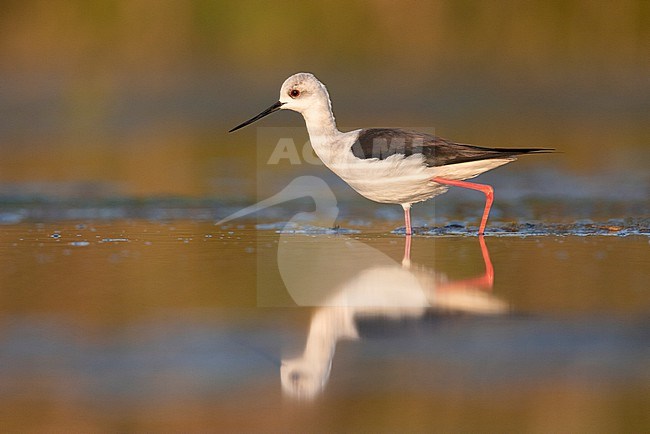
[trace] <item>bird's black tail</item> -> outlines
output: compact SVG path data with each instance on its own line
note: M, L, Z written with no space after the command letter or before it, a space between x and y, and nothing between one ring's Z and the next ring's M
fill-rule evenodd
M523 154L532 153L552 153L557 151L553 148L482 148L485 149L490 150L498 152Z
M500 148L482 147L464 144L459 144L451 142L444 142L435 147L434 154L435 166L462 163L474 161L494 159L505 159L527 154L550 153L557 152L553 148Z

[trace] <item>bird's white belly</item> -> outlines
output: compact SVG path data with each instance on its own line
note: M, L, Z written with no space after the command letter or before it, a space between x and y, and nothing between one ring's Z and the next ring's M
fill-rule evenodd
M431 181L435 176L453 180L462 180L474 178L482 173L514 160L515 158L482 160L443 166L433 167L426 166L423 155L414 155L407 157L400 155L393 155L383 160L371 159L346 158L336 161L326 161L326 165L359 193L369 199L380 203L411 204L427 200L448 191L448 186Z
M368 199L381 203L410 204L423 201L445 192L448 187L430 181L435 174L431 168L425 166L419 155L406 158L396 155L383 160L371 159L365 160L357 159L336 164L332 164L330 168L356 191Z
M352 188L365 197L371 200L382 203L409 204L421 202L445 192L448 188L432 182L430 175L423 178L411 176L399 176L388 178L378 176L376 177L368 176L364 179L356 178L343 178Z

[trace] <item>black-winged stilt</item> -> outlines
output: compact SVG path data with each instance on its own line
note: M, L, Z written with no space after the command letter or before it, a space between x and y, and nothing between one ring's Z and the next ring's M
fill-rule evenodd
M450 185L481 191L487 196L478 234L483 235L493 199L493 188L488 185L464 182L482 173L515 160L517 155L553 151L545 148L487 148L457 143L428 134L390 128L360 129L344 133L337 129L327 88L311 73L299 73L291 76L282 84L279 100L261 113L228 131L236 131L278 110L287 109L303 114L313 149L325 165L363 196L377 202L403 205L406 235L411 235L410 207L415 203L424 201L447 191Z

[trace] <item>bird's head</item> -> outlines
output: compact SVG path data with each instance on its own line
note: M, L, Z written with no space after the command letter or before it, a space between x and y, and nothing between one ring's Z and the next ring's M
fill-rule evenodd
M278 110L285 109L295 111L302 114L311 109L320 109L331 110L331 105L328 92L324 85L311 73L297 73L286 79L281 88L279 100L271 106L256 116L230 130L232 132L251 124L264 117Z
M281 108L303 113L310 108L324 104L329 104L329 95L324 85L311 73L299 73L291 76L284 82L281 88L279 101L282 105Z

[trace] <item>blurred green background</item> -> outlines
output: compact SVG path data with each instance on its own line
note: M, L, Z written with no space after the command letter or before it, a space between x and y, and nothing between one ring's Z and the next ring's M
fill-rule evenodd
M0 149L0 195L50 197L144 197L155 196L220 197L254 194L254 184L237 181L256 177L255 127L230 136L225 131L276 101L281 82L296 71L312 71L328 86L341 129L365 126L434 126L438 134L461 142L489 146L552 146L564 152L560 158L522 162L521 170L544 163L576 176L593 177L635 173L630 183L649 191L650 127L650 1L606 1L339 1L317 2L101 0L36 1L4 1L0 10ZM265 126L301 126L302 121L297 114L283 113L264 120Z

